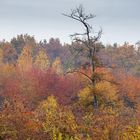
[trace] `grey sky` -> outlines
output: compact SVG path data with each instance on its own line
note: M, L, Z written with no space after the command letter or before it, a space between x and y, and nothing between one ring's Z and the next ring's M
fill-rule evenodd
M46 38L47 40L51 37L59 37L62 42L70 42L69 35L75 32L79 32L81 30L81 26L75 22L68 18L61 15L61 13L69 13L70 9L74 8L80 4L81 4L85 7L85 11L90 12L96 14L97 17L91 21L91 23L97 32L100 27L104 28L103 29L103 34L101 40L105 43L115 43L113 42L123 43L124 41L128 41L131 43L136 43L140 38L140 10L139 6L140 4L140 0L0 0L0 40L4 39L9 40L18 34L25 33L32 35L34 35L37 40L40 40Z

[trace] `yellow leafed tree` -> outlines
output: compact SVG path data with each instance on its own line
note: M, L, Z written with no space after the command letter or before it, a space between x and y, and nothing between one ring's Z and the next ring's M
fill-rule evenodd
M18 59L18 63L17 61L18 66L21 71L27 71L31 69L32 67L32 58L30 46L25 46L23 50Z
M86 87L82 90L78 93L80 94L78 94L80 103L83 103L81 104L85 106L92 105L93 105L93 93L97 95L95 96L97 96L99 101L100 101L100 105L104 106L104 105L109 103L111 104L112 102L116 102L118 99L117 89L115 85L111 84L110 82L104 81L105 82L101 82L97 83L96 88L94 88L91 86Z
M63 72L63 70L60 58L58 56L53 63L52 66L52 67L56 72L58 74L62 74Z
M43 71L47 70L49 68L50 64L49 59L47 55L44 50L40 50L37 56L36 55L35 64L34 62L35 67L36 67L42 70Z
M76 133L77 133L77 124L75 120L75 118L73 114L68 108L64 108L58 104L54 96L49 96L46 101L41 102L41 103L38 108L37 114L43 118L44 115L44 122L42 122L44 131L50 138L50 139L54 140L63 136L63 139L66 139L66 137L73 138L74 138Z

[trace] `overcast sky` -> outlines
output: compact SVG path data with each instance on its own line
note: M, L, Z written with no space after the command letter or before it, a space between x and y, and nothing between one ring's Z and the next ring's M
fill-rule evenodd
M51 37L59 37L62 42L71 42L69 35L78 32L82 29L80 25L76 22L75 22L68 18L61 15L61 13L69 13L71 8L72 9L81 4L84 6L86 12L93 13L97 16L90 22L97 32L102 26L103 34L101 40L105 43L112 43L116 42L121 43L127 41L131 43L135 43L140 40L140 0L0 0L0 40L4 39L9 40L18 34L23 34L27 33L31 35L34 35L37 40L47 39L47 40Z

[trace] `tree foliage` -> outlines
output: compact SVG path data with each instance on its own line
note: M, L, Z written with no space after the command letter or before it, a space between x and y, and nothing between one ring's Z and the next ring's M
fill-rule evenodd
M94 32L88 21L96 16L90 14L86 14L82 6L75 9L69 14L63 14L80 23L85 29L83 33L76 33L72 36L73 42L70 44L61 44L59 39L51 38L47 43L47 40L37 42L33 36L25 35L19 35L11 40L10 42L2 41L0 43L0 139L5 140L140 140L140 134L140 75L139 71L140 59L140 47L138 42L137 47L128 43L124 43L123 45L116 44L112 45L104 45L99 41L102 31ZM74 62L70 64L67 60L74 60Z
M35 67L40 69L40 70L44 71L48 69L50 65L49 59L46 53L44 52L46 51L40 50L38 53L37 57L36 55L35 64L34 62Z
M30 46L25 46L22 52L17 61L18 66L21 71L27 71L31 69L33 61L32 63L32 59L31 50Z

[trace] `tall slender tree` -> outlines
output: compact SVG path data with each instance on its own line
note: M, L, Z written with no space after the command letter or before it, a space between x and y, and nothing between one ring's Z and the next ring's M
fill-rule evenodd
M36 67L42 70L42 71L46 71L49 67L50 66L50 62L48 57L44 50L40 50L37 56L36 55L35 64L34 62L35 67Z
M73 45L72 47L76 54L83 53L85 54L89 62L88 61L91 74L90 76L87 74L83 72L78 69L75 69L69 72L76 72L81 74L88 78L91 83L93 88L96 87L96 83L98 79L98 77L96 73L96 68L99 64L99 62L96 56L96 54L98 50L98 46L97 44L102 34L102 29L100 29L97 33L93 31L93 29L91 25L89 24L89 20L95 18L95 15L91 14L86 14L82 5L81 4L78 8L71 10L71 13L69 14L63 14L63 15L72 19L78 22L83 25L84 29L85 29L83 33L76 33L72 35L71 36L74 42L75 42L82 45ZM98 106L98 101L97 96L94 92L94 99L93 104L96 109Z
M25 46L22 51L17 61L18 66L21 71L24 72L22 71L27 71L31 69L32 67L32 59L31 50L30 46Z
M62 64L60 58L58 56L52 64L52 68L56 71L57 74L62 74L63 72Z

